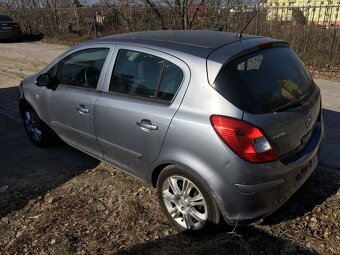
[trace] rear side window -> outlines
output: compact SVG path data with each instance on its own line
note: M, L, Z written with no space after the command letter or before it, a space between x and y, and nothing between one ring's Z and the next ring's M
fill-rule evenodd
M159 88L158 94L158 98L162 100L169 101L171 101L178 89L182 82L183 78L183 74L182 69L170 62L168 60L165 65L162 77Z
M312 94L313 89L311 79L301 61L289 47L274 47L272 48L264 49L237 59L227 64L222 68L215 81L214 87L219 93L236 106L245 111L252 113L268 113L272 112L286 104Z
M117 57L110 84L110 91L112 92L150 99L171 102L183 79L183 72L179 67L168 61L162 58L146 53L128 50L120 50Z
M12 21L14 20L10 17L6 15L0 15L0 21Z

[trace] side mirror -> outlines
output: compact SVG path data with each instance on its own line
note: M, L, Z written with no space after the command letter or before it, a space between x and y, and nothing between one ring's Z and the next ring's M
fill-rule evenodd
M53 79L49 73L46 73L39 75L36 80L35 83L38 86L45 86L45 87L50 89L54 89L55 85Z
M36 80L35 83L38 86L47 86L51 84L52 79L50 75L51 74L45 73L40 75L39 75Z

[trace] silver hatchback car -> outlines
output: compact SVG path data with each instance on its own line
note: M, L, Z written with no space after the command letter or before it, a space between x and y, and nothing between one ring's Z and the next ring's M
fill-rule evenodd
M236 34L210 31L155 31L116 35L82 43L65 52L40 72L24 79L20 86L20 109L26 130L32 142L39 146L47 146L56 135L72 146L94 157L117 166L123 170L157 187L161 207L167 217L178 229L196 234L213 229L223 221L239 225L251 223L268 215L278 208L305 182L317 165L320 146L324 134L320 91L300 60L286 42L268 38L245 35L240 38Z

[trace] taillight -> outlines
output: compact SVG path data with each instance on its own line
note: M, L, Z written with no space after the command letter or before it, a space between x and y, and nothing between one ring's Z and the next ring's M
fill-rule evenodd
M277 160L277 155L264 135L261 130L260 130L254 125L245 121L229 117L222 116L216 115L212 115L210 118L212 126L216 132L220 137L238 156L247 161L255 163L262 163Z
M20 26L18 23L14 23L13 26L14 28L18 28L19 30Z

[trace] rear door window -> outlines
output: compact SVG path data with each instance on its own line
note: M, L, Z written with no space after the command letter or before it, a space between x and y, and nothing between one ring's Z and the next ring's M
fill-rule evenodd
M118 54L111 78L110 87L111 92L156 100L168 102L172 101L172 100L183 80L183 71L176 65L162 58L146 53L128 50L120 50Z
M128 94L134 96L149 98L154 98L158 83L161 77L161 70L165 62L165 60L161 58L148 54L140 52L125 50L120 50L116 61L111 81L110 87L110 91L119 93Z
M300 60L292 50L288 47L271 47L273 48L264 49L237 59L227 64L222 68L215 81L214 88L229 101L241 109L251 113L269 113L289 103L303 98L307 98L312 94L313 88L311 78Z

